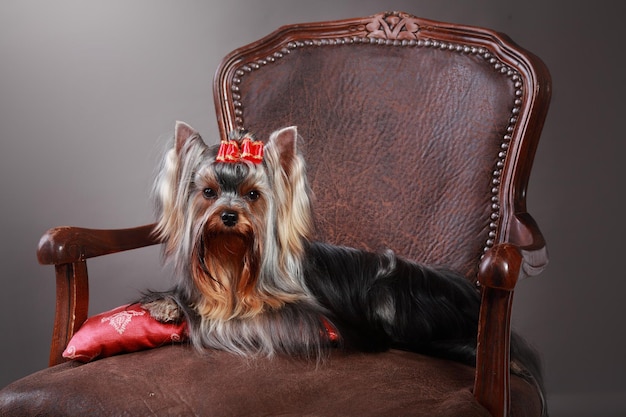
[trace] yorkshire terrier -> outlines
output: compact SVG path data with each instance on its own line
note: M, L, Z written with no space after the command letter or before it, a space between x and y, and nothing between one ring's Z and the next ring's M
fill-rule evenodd
M177 122L174 146L168 150L154 187L158 221L155 231L164 243L164 255L173 265L177 282L171 291L147 293L142 301L153 317L163 322L187 320L190 343L200 349L215 348L246 356L283 354L322 359L333 346L369 351L382 351L393 347L450 359L475 365L476 337L480 300L479 290L462 275L400 258L390 251L379 254L312 241L313 230L312 199L306 175L305 161L299 152L297 128L290 127L273 132L266 144L245 133L237 133L215 146L206 145L198 133L186 124ZM513 371L531 379L539 380L539 366L535 354L517 335L513 335L511 354Z

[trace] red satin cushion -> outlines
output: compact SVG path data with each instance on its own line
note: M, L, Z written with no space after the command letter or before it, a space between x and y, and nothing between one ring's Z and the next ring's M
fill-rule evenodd
M118 354L152 348L185 340L187 336L185 322L176 324L168 323L162 323L152 318L147 310L141 308L140 303L121 306L106 312L88 318L82 326L71 339L67 347L63 353L63 357L85 362Z

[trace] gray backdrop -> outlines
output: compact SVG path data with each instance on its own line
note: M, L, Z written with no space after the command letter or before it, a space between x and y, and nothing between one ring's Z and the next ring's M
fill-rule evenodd
M0 2L0 228L1 234L0 271L0 386L46 366L54 305L54 268L37 265L35 255L38 239L48 227L66 224L98 228L129 227L153 221L148 195L157 160L177 118L189 122L212 141L216 131L211 85L217 64L229 51L264 36L284 23L326 20L368 15L385 10L401 10L432 19L490 27L506 34L544 59L554 76L554 94L529 190L528 205L547 237L552 264L541 277L522 282L517 292L513 324L543 353L553 416L626 416L626 347L623 321L625 317L623 257L624 216L618 203L624 190L624 71L617 57L624 54L623 20L612 2L529 1L379 0L253 1L41 1L7 0ZM168 274L160 269L158 248L150 248L91 262L92 315L134 298L140 289L168 287Z

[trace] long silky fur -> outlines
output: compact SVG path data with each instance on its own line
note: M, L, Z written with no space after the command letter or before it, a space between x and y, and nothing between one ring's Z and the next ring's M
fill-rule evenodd
M264 161L259 166L245 161L234 164L216 162L217 147L208 147L188 125L177 124L175 145L167 153L154 187L158 221L155 232L164 242L164 257L174 265L176 284L170 292L147 294L142 302L164 302L177 306L188 322L191 342L199 349L216 348L245 356L285 354L320 359L326 355L331 344L324 323L329 323L338 330L343 346L364 351L381 351L394 347L446 358L474 365L480 297L479 291L464 277L451 271L433 268L397 257L391 251L379 254L311 241L313 226L311 194L308 184L304 159L297 151L297 133L294 127L274 132L266 143ZM540 369L536 354L514 333L511 352L512 370L541 387ZM218 217L225 209L236 211L240 218L235 228L223 228ZM209 201L202 196L202 189L219 188L220 194ZM244 192L252 188L260 192L261 198L254 202L246 200Z
M311 232L310 202L303 161L296 153L294 142L280 137L290 133L276 132L266 145L263 166L245 162L237 164L216 164L217 147L207 147L197 133L184 125L177 125L176 143L167 153L154 187L158 222L155 232L164 242L165 259L173 264L177 283L172 292L147 294L143 303L165 298L180 307L188 322L191 342L199 349L216 348L247 356L260 354L270 356L276 353L321 358L329 346L322 319L327 313L311 295L304 283L302 266L306 244ZM227 201L216 203L214 207L206 204L199 192L206 183L219 183L219 178L240 178L242 183L251 183L263 195L263 202L255 202L255 210L250 210L234 195ZM225 234L213 235L205 232L226 205L235 205L247 223L246 230L235 236ZM293 149L281 149L284 145Z

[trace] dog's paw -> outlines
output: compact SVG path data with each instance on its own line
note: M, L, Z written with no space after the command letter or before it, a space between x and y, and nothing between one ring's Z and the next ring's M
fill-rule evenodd
M142 308L148 311L151 316L158 321L164 323L173 323L180 322L184 316L177 303L169 299L162 299L142 304Z

